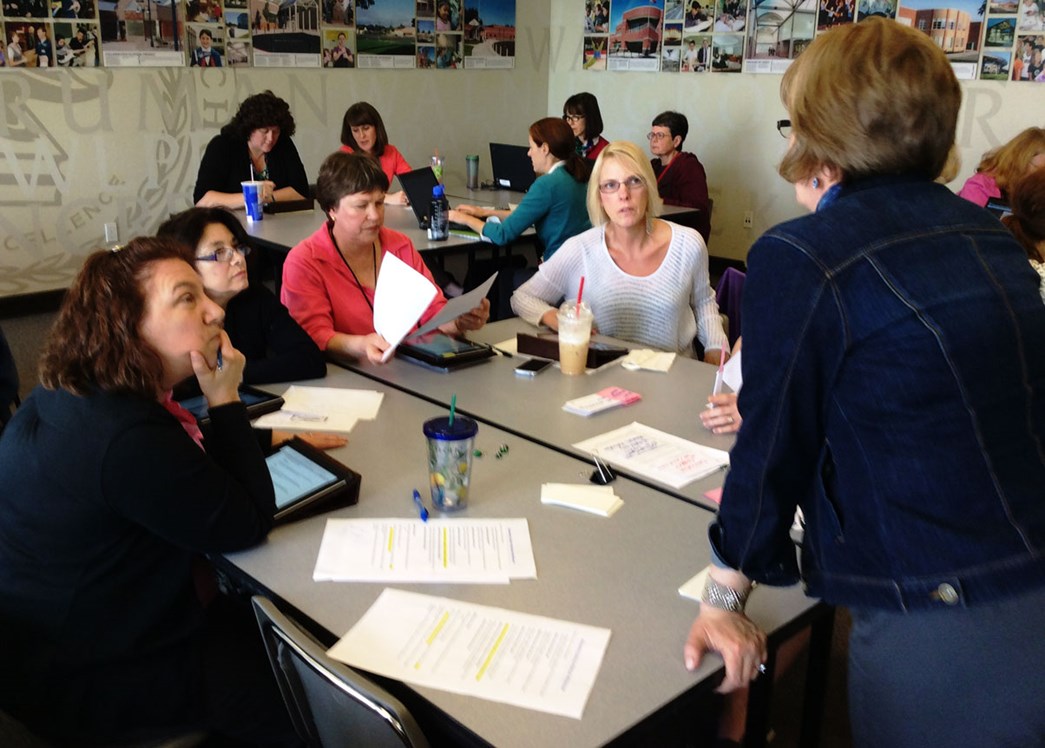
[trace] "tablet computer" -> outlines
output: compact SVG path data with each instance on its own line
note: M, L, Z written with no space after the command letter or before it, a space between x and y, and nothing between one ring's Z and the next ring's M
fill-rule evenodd
M239 388L240 399L246 405L248 417L254 419L266 414L280 409L285 402L282 397L248 385L241 384ZM192 413L200 425L206 425L209 421L209 412L206 397L201 395L184 399L178 401L181 406Z
M279 446L266 460L276 496L276 511L274 518L277 523L300 519L322 511L357 504L361 480L359 475L346 466L296 437Z
M488 346L437 332L432 332L424 335L404 340L396 349L396 355L412 362L445 372L482 362L497 354Z
M292 200L276 201L265 204L263 209L265 213L272 214L276 214L288 212L312 211L314 206L314 202L312 198L305 198Z

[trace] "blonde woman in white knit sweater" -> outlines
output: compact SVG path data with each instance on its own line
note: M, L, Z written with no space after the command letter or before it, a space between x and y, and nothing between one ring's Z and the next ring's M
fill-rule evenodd
M555 255L541 265L537 274L515 292L511 301L514 312L532 324L556 328L555 306L563 298L575 298L581 276L585 278L584 300L592 306L595 327L602 334L664 350L694 356L694 337L700 341L706 362L717 364L727 343L715 297L709 283L706 245L696 231L655 218L661 207L654 175L642 150L630 142L618 141L607 146L597 158L587 192L588 213L594 228L567 240Z

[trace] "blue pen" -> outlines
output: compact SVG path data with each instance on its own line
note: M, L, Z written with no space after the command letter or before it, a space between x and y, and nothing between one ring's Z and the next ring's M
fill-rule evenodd
M413 489L413 500L418 508L420 518L423 522L427 522L429 514L417 489Z
M221 348L219 347L217 351L216 365L216 369L220 371L223 367L223 353Z

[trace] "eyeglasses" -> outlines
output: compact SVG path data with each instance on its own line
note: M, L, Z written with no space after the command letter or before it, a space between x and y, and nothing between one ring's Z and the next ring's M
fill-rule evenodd
M792 125L790 119L781 119L776 122L776 127L781 136L785 138L790 138L792 131Z
M563 114L563 120L569 123L575 123L581 121L585 119L585 115L581 114Z
M657 141L665 139L671 138L670 133L660 132L654 132L650 131L646 136L649 141Z
M608 180L599 184L599 189L600 193L608 195L617 193L622 185L626 187L629 192L631 192L645 187L643 180L637 176L632 176L622 181L614 180Z
M223 246L216 249L212 254L197 256L196 261L231 263L237 253L243 257L248 256L253 249L249 246Z

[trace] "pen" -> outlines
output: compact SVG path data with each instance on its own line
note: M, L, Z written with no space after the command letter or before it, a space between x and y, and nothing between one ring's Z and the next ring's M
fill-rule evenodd
M282 410L281 412L290 416L291 420L317 422L323 422L327 420L327 416L313 413L288 410Z
M216 365L216 369L220 371L223 369L223 356L222 349L219 347L217 351Z
M425 506L417 489L413 489L413 500L418 508L420 518L423 522L427 522L428 518L428 511Z

